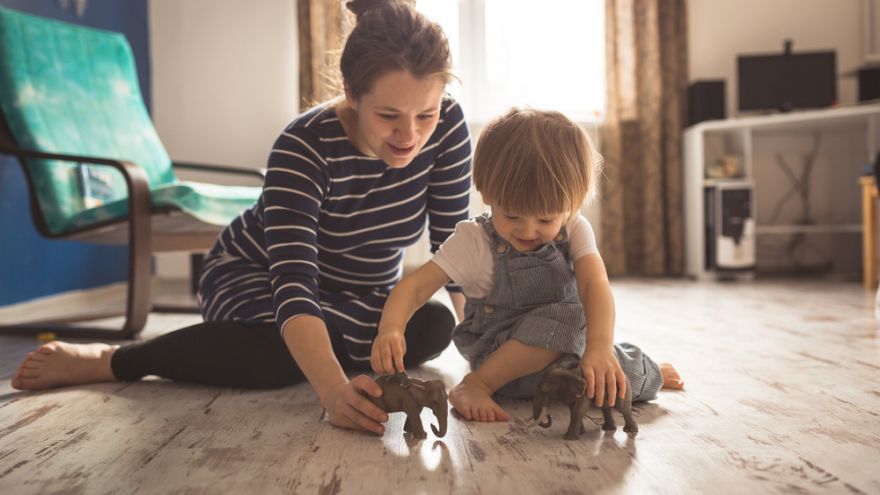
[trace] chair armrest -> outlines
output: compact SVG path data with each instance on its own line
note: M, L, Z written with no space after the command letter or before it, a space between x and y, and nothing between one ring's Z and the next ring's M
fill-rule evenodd
M176 169L188 170L236 175L242 175L251 177L260 181L260 185L264 184L266 173L266 168L256 169L243 167L209 164L186 162L182 162L172 161L172 167Z
M142 168L130 162L119 160L96 157L50 153L21 149L15 149L0 145L0 154L16 156L20 161L29 158L84 163L95 165L112 167L121 173L126 183L129 209L128 216L132 223L129 233L129 241L133 246L136 242L151 245L151 199L148 179ZM84 231L89 231L101 226L112 224L114 220L98 223L93 226L85 227L56 233L49 231L41 210L38 205L35 188L26 167L24 167L30 191L32 216L39 231L44 235L51 238L64 237Z

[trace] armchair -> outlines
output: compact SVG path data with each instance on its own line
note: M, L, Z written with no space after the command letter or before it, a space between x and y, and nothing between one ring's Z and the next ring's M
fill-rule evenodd
M86 242L128 245L128 286L124 325L115 331L60 322L41 322L0 326L0 333L35 333L49 330L68 337L133 338L143 327L150 309L151 254L172 251L203 252L209 249L224 226L258 199L261 187L223 186L178 180L175 168L247 175L262 183L262 170L172 162L160 140L145 108L137 81L133 55L124 35L27 15L0 6L0 153L16 157L24 172L29 191L31 219L39 232L48 239L73 239Z

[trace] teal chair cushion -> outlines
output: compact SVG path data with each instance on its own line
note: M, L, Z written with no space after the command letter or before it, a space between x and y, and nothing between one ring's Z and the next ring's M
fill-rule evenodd
M38 151L126 160L136 164L145 170L156 206L177 206L199 218L211 219L212 223L225 224L259 196L259 187L223 192L220 187L179 182L174 175L170 159L156 132L142 99L130 46L122 34L79 26L24 14L0 6L0 106L19 147ZM127 191L121 173L108 167L48 160L28 160L26 165L33 180L39 204L49 231L57 234L72 226L86 226L89 219L125 216Z
M160 207L172 207L185 211L203 223L214 225L224 225L243 211L253 205L260 193L260 187L240 187L178 181L151 189L152 205ZM117 218L127 211L126 199L109 202L101 206L89 209L70 219L64 229L72 229L90 225L96 222Z

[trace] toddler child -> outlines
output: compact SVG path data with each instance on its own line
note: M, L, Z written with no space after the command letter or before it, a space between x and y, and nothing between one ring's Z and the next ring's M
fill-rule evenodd
M541 371L551 364L581 367L587 380L586 395L610 406L625 393L628 378L633 400L652 400L666 379L668 388L681 388L681 381L671 365L659 366L632 344L613 344L614 304L607 276L591 226L579 209L594 192L598 162L584 131L560 113L517 108L487 124L477 144L473 162L473 182L492 212L457 224L454 231L431 260L399 282L386 301L371 354L371 366L376 373L391 373L402 369L406 345L404 334L408 320L436 291L451 281L461 286L466 297L465 316L453 331L453 342L474 370L449 392L452 405L465 419L485 421L508 420L509 416L492 398L492 394L517 398L532 398Z

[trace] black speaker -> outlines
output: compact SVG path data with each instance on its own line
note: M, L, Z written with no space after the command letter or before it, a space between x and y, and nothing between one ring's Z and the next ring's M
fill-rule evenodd
M867 68L862 68L858 70L858 101L862 102L871 100L880 99L880 66Z
M703 121L712 120L722 120L726 118L725 103L725 80L703 80L693 82L688 88L688 118L687 125L691 126Z

